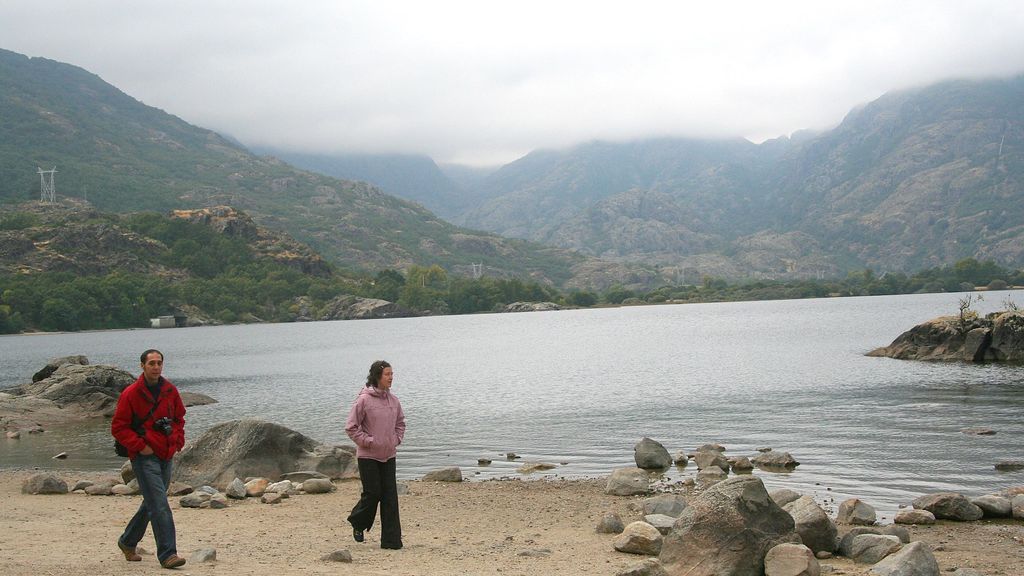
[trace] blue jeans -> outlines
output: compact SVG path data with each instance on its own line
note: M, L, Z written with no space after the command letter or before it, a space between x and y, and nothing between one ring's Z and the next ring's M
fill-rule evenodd
M120 543L128 547L135 547L144 535L148 524L152 524L157 550L157 556L160 562L177 553L175 527L167 496L167 489L170 482L172 467L172 461L164 461L153 455L138 455L132 462L132 467L136 477L143 500L138 510L129 522L120 538Z

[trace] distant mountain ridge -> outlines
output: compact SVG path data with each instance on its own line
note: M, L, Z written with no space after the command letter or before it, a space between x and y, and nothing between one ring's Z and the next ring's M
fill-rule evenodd
M694 282L705 276L732 278L832 277L868 267L881 271L910 271L974 258L1020 268L1024 259L1024 77L950 82L892 93L852 110L837 128L817 133L803 132L758 144L740 139L706 140L667 138L622 142L590 142L563 150L539 150L491 172L441 165L423 156L365 155L338 157L281 153L260 157L235 142L140 103L78 67L0 51L0 203L39 197L37 167L57 166L57 193L85 197L101 210L171 210L227 205L246 211L261 225L287 231L337 265L369 270L439 264L455 274L470 275L473 263L483 263L489 274L527 278L566 287L647 286L663 282ZM281 159L303 163L299 170Z
M74 66L0 49L0 195L0 202L15 203L40 197L40 183L35 167L56 167L57 195L85 198L99 210L122 212L202 208L223 205L246 211L261 226L284 231L307 244L332 263L358 270L403 269L411 265L441 265L452 273L468 277L477 263L488 276L517 277L560 286L586 286L596 289L628 277L656 277L633 266L598 262L571 252L461 228L440 219L417 204L391 196L366 183L332 178L293 167L275 158L259 157L228 139L135 100L93 74Z
M594 142L559 151L536 152L508 165L489 177L477 192L478 203L466 207L454 220L468 226L564 247L607 258L640 259L679 269L696 268L709 275L778 277L834 275L862 267L906 271L952 263L961 258L993 259L1008 266L1024 265L1024 75L1009 79L945 82L929 87L892 93L851 112L837 128L819 134L777 139L756 146L749 142L666 139L619 143Z

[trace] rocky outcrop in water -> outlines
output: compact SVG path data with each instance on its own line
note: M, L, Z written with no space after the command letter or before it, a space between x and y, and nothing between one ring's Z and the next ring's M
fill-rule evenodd
M376 319L383 318L398 318L415 316L415 313L395 303L379 299L366 298L350 295L342 295L331 300L325 304L317 319L322 320Z
M897 337L890 345L873 350L866 355L915 360L980 362L1024 362L1024 312L1013 310L989 314L983 318L972 317L946 316L933 319L918 325Z
M10 431L40 431L48 425L77 420L112 416L121 391L135 380L135 376L114 366L104 365L88 365L88 361L83 355L53 359L32 378L40 379L3 391L0 395L0 428Z

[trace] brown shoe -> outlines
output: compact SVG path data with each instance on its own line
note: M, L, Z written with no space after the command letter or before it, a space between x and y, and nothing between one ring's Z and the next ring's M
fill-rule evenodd
M136 547L129 547L125 545L118 539L117 545L124 555L126 560L132 562L137 561L141 561L141 557L136 551Z
M166 559L161 562L161 566L164 568L170 569L179 567L185 564L186 560L176 555L172 555Z

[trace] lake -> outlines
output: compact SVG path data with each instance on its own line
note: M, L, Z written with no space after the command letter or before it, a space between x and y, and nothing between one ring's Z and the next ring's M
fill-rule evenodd
M555 463L556 469L529 478L606 476L616 467L633 466L633 446L645 435L662 443L672 453L712 442L726 446L728 455L754 456L762 446L789 452L802 464L790 473L755 472L771 488L788 487L827 503L858 496L890 518L898 507L927 492L955 491L974 496L1024 482L1024 473L994 471L997 460L1024 459L1024 367L913 362L863 356L921 321L956 312L961 293L920 295L628 307L528 313L10 336L0 337L0 389L26 381L52 357L84 353L92 363L114 364L138 375L138 353L153 346L166 354L165 374L181 389L211 395L220 403L188 409L186 434L193 439L216 423L251 416L285 425L322 442L348 443L343 422L373 360L386 358L395 368L394 388L407 414L408 432L399 453L398 476L409 480L441 466L457 465L472 479L521 477L514 469L525 460ZM0 466L108 470L120 465L111 448L107 421L0 441ZM982 313L1003 308L1007 299L1024 304L1024 291L990 292L975 308ZM665 472L670 483L696 475L695 464ZM968 427L991 427L997 435L978 436L961 433ZM523 457L516 463L503 458L509 450ZM61 450L70 453L66 461L50 459ZM491 466L478 466L478 458L493 459Z

